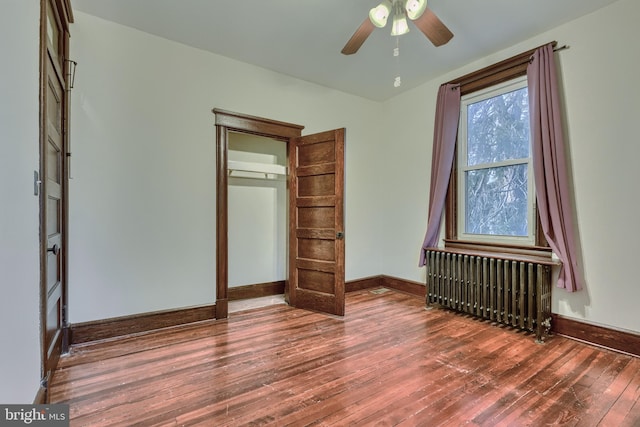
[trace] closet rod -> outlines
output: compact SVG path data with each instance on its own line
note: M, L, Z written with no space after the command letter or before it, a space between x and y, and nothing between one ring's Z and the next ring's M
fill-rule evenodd
M287 167L282 165L272 164L253 162L249 162L228 160L228 168L227 166L229 177L234 171L260 174L264 174L266 179L268 179L270 174L271 175L287 176ZM249 176L243 176L243 178L256 178Z

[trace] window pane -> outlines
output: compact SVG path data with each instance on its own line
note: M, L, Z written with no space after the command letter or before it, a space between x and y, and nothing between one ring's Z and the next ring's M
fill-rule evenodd
M509 92L468 105L467 112L467 164L470 166L514 159L520 159L529 157L529 121L528 92L526 87L521 89Z
M465 224L465 232L471 234L499 235L508 236L528 236L528 192L527 188L528 166L524 164L468 171L465 174L466 185Z
M48 44L53 54L54 58L58 59L59 53L59 30L57 22L55 17L54 12L49 6L47 9L47 19L46 23Z

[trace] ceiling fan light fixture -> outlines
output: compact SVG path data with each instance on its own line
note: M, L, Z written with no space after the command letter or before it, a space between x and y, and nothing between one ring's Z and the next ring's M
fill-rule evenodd
M391 34L393 36L397 36L405 34L409 32L409 27L404 13L400 14L395 14L393 20Z
M426 9L427 5L427 0L406 0L405 7L408 17L412 20L419 18L423 14Z
M386 25L388 17L391 13L392 5L391 1L387 0L384 0L377 6L371 9L369 13L369 18L372 23L378 28L382 28Z
M370 10L368 15L356 30L340 52L345 55L351 55L356 53L374 30L385 26L391 14L393 23L391 35L396 36L408 33L409 29L407 17L412 20L414 24L431 42L436 47L446 44L454 35L427 6L427 0L379 0L380 4Z

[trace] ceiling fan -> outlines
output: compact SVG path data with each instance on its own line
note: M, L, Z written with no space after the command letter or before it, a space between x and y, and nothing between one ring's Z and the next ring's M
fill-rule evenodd
M435 46L445 45L454 35L427 6L427 0L384 0L379 5L371 9L369 15L351 37L342 50L341 54L350 55L356 53L375 28L382 28L386 25L388 17L392 14L392 26L391 35L395 36L407 33L409 29L406 18L410 19Z

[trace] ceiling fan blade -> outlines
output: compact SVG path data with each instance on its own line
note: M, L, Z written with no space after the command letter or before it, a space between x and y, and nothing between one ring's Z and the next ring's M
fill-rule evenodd
M375 27L368 17L367 17L354 33L344 47L341 52L342 54L347 55L355 54L375 28Z
M428 7L422 15L413 21L413 22L435 46L440 46L446 44L453 36L453 34Z

